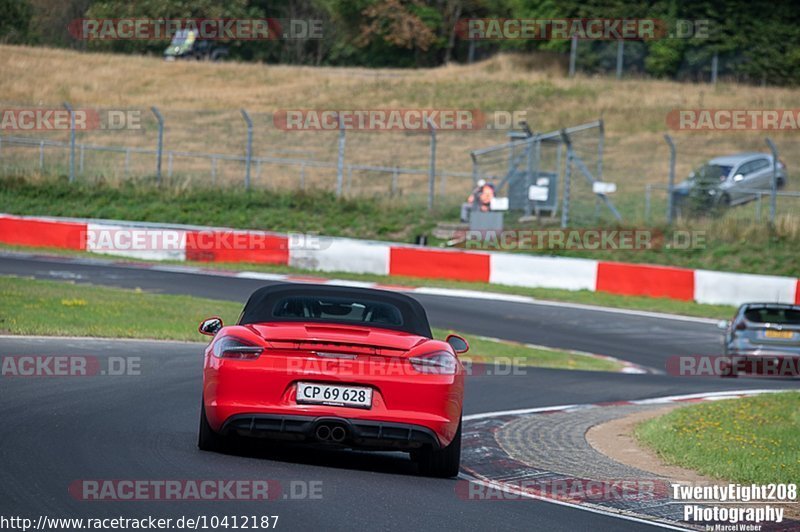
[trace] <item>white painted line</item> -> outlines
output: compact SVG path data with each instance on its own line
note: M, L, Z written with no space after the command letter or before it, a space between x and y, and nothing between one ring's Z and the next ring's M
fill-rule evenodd
M754 390L738 390L732 391L710 392L682 395L668 396L650 399L629 401L630 403L640 405L669 403L679 401L685 401L693 399L731 398L736 398L740 396L744 396L757 395L767 393L775 393L789 391L793 391L790 389L758 389Z
M234 277L241 278L261 280L280 281L286 280L287 276L286 274L276 274L261 272L244 271L235 273ZM205 270L204 274L209 275L214 275L214 270L206 271ZM159 269L157 267L153 269Z
M586 405L573 404L575 405L564 405L549 407L542 407L512 410L500 411L463 416L463 420L467 421L496 417L500 417L508 415L522 415L548 411L561 411L582 406L588 406Z

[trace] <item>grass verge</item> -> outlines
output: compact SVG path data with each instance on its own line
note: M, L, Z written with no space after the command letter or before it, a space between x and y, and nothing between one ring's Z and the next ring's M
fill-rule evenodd
M197 331L197 324L209 315L220 315L227 324L235 322L241 309L238 303L185 296L154 294L136 290L80 285L56 281L47 281L13 277L0 277L0 332L7 334L161 339L199 341L205 339ZM498 359L510 363L522 363L529 366L569 369L612 371L619 369L620 365L612 361L596 359L564 351L528 347L518 344L493 341L458 332L470 342L472 360L485 362ZM443 339L451 332L436 328L435 337Z
M358 274L346 272L323 272L303 270L286 266L261 264L237 263L169 262L151 263L141 261L142 264L173 264L234 271L250 271L270 273L309 275L322 278L331 278L407 286L412 287L431 287L476 290L495 293L527 296L542 300L557 301L625 309L719 319L730 319L736 307L724 305L712 305L671 299L634 296L625 296L584 290L574 291L559 289L518 287L495 284L418 278L399 276L385 276L373 274ZM28 253L42 253L69 256L88 256L84 252L46 248L35 248L0 244L0 250L14 251ZM126 263L133 262L126 259Z
M763 484L787 482L796 482L800 475L800 455L797 444L800 439L800 393L788 392L692 405L644 422L637 426L634 433L640 442L656 451L666 462L695 470L705 475L734 482Z
M119 183L87 182L68 183L66 179L28 175L0 176L0 212L24 215L43 215L218 226L286 232L317 232L325 235L412 243L416 235L430 234L438 221L458 222L458 196L446 203L438 202L433 212L421 206L378 197L362 198L337 198L334 193L320 190L260 190L220 189L208 187L156 186L128 181ZM564 249L559 245L541 250L508 251L622 262L647 263L681 267L800 277L800 263L793 258L800 241L800 222L795 216L781 216L773 227L736 220L734 208L729 216L720 219L686 222L673 228L639 226L617 227L614 223L603 224L605 230L631 229L650 231L653 249ZM508 215L507 229L514 229L514 216ZM686 250L690 233L694 243ZM522 229L543 229L526 224ZM433 237L430 242L435 245L441 242Z

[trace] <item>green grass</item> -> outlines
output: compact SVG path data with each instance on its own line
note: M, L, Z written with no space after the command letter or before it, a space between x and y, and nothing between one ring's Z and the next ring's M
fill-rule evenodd
M204 338L196 331L199 321L212 315L219 315L228 323L235 321L241 309L240 304L186 296L152 294L143 291L81 285L55 281L45 281L11 277L0 277L0 331L7 334L116 337L121 338L143 338L200 341Z
M481 363L494 361L503 362L497 367L507 370L516 365L564 369L572 369L606 371L618 371L623 367L620 363L610 360L583 355L573 352L548 348L529 346L513 342L500 341L463 333L457 331L433 328L434 337L444 339L449 334L459 334L468 341L471 350L461 357L474 363Z
M800 393L789 392L699 404L678 409L660 417L646 421L637 426L635 434L639 441L656 451L660 457L669 463L692 469L709 476L728 481L760 484L797 482L800 475Z
M326 235L405 241L412 241L417 234L429 233L436 223L436 217L418 206L399 203L390 205L388 199L344 199L326 191L250 190L228 188L223 190L207 187L164 186L160 188L130 181L114 184L81 182L69 184L65 178L46 179L0 176L0 211L12 214L31 214L222 226L283 232L319 232ZM437 217L458 217L456 208L436 212Z
M287 266L243 263L225 263L177 262L165 261L166 263L226 270L309 275L322 278L331 278L415 287L419 286L475 290L494 293L528 296L537 299L653 312L719 319L729 319L735 311L735 307L723 305L711 305L670 299L635 296L625 296L584 290L574 291L559 289L518 287L495 284L417 278L400 276L385 276L373 274L358 274L347 272L323 272L304 270ZM30 253L43 253L70 256L86 256L85 252L47 248L35 248L0 244L0 250L20 251Z
M74 284L65 282L36 280L16 277L0 277L0 333L21 335L84 336L200 341L206 339L197 332L198 323L203 319L218 314L227 325L235 322L242 308L238 303L185 296L155 294L142 291ZM478 362L500 361L504 363L553 368L607 371L615 371L622 367L618 363L551 349L532 348L519 344L493 341L458 332L471 344L471 360ZM435 329L435 337L442 339L454 331Z
M70 185L65 178L44 178L27 175L15 176L0 177L0 212L16 214L62 216L221 226L282 232L317 232L324 235L406 242L412 242L416 235L429 234L439 221L458 222L458 197L430 212L422 205L384 198L336 198L333 193L323 191L214 189L206 186L194 187L166 185L159 188L143 182L80 182ZM790 216L784 218L773 228L736 219L733 212L721 220L700 220L676 228L682 231L693 230L703 231L704 243L696 249L666 248L635 250L606 249L602 250L549 249L539 252L544 254L622 262L649 263L682 267L791 276L800 278L800 261L795 260L800 241L800 222ZM653 240L658 243L673 242L673 228L651 227L655 234L663 234L665 239L655 236ZM605 222L604 229L619 229L614 222ZM514 225L513 215L508 215L506 225L510 228ZM627 229L649 229L642 225L628 225ZM440 242L434 238L429 241L436 246Z

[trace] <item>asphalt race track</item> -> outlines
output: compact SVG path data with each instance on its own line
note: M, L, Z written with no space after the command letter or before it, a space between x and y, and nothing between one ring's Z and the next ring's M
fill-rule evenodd
M2 494L0 514L30 517L179 517L184 516L279 515L278 529L513 530L643 530L652 526L535 500L475 501L461 499L456 488L458 481L420 478L404 454L244 449L232 456L199 452L195 445L200 396L202 345L192 343L0 337L0 355L86 355L102 361L110 357L141 357L141 373L121 376L2 378L0 409L3 431L0 447ZM718 353L718 331L710 324L572 308L419 295L434 325L509 339L612 355L661 370L667 355ZM797 388L797 381L768 381L761 379L676 378L661 374L639 375L531 369L521 375L469 377L464 414L566 404L641 399L675 394L756 388ZM241 301L265 281L143 269L106 263L89 264L60 259L6 254L0 256L0 275L13 274ZM80 479L269 479L279 481L282 495L275 501L133 501L95 502L75 499L67 488ZM305 498L303 488L318 480L319 497Z

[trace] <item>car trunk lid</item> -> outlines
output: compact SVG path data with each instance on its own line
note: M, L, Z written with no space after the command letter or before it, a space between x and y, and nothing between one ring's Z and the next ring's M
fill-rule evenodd
M271 348L286 350L309 351L334 355L339 354L389 356L404 356L410 349L426 341L426 338L404 332L378 328L336 324L300 323L278 323L256 324L247 326L265 340Z

